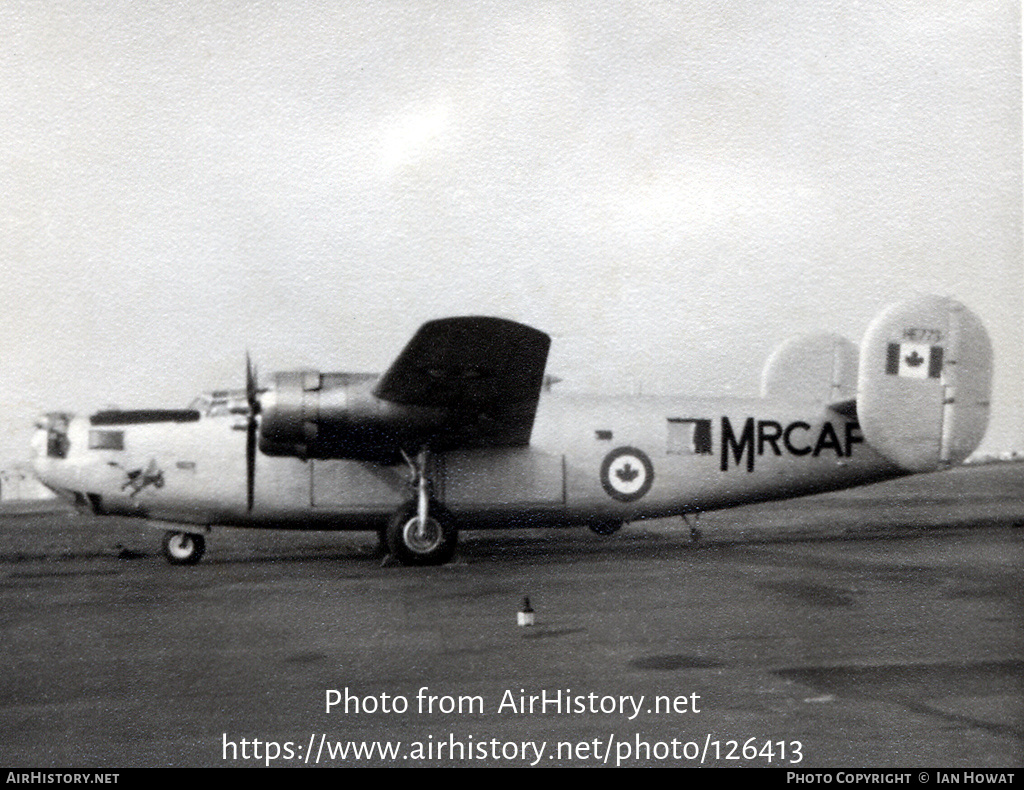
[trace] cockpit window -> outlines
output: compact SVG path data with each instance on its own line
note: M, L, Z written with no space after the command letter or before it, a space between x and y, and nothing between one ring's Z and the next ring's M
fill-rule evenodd
M194 410L148 409L140 410L108 410L97 412L89 417L90 425L101 426L128 425L167 422L181 423L198 421L201 416L199 412Z
M245 390L217 390L197 396L191 403L189 408L197 411L206 417L215 417L229 415L246 415L250 411Z

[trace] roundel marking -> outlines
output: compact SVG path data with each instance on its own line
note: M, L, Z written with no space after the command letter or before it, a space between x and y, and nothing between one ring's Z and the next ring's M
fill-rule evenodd
M602 463L600 474L602 485L610 497L622 502L631 502L640 499L650 490L654 477L654 469L649 457L641 450L631 447L620 447L609 452Z

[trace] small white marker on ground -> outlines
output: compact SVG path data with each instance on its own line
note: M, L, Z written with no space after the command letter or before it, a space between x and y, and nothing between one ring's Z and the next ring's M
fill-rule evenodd
M534 609L533 611L528 597L524 597L522 610L518 612L517 619L519 627L531 626L534 625L535 619Z

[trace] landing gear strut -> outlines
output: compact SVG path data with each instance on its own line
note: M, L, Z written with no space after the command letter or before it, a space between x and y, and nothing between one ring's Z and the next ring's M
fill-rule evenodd
M690 541L694 543L698 542L702 536L702 532L698 527L699 513L693 513L693 523L691 524L687 514L685 512L681 517L684 522L689 529L690 535Z
M165 533L163 544L163 553L170 564L179 565L190 565L198 563L205 551L205 540L202 535L191 533L169 531Z
M414 461L408 455L404 456L410 467L417 497L403 505L392 517L386 530L387 546L394 557L405 565L437 565L449 561L454 554L457 542L457 530L454 519L444 507L431 497L430 484L426 471L429 452L424 447Z

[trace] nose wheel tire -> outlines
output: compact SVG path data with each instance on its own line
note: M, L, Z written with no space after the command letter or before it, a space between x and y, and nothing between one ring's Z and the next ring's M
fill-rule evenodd
M405 565L434 565L447 563L454 554L457 542L457 531L453 516L438 503L431 501L425 525L421 527L416 502L410 502L397 511L391 519L386 532L388 548L393 556Z
M169 531L165 533L163 544L163 552L169 563L175 565L190 565L198 563L205 551L205 540L202 535L190 533Z

